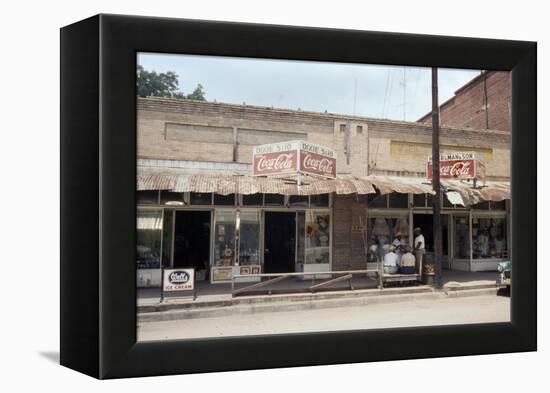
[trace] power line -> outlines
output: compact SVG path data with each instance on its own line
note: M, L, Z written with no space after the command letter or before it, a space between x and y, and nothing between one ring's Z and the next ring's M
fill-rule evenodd
M403 121L406 121L406 66L404 66L403 69Z
M354 93L353 110L353 114L355 117L356 113L356 109L357 91L357 78L355 78L354 81Z
M389 68L387 71L386 83L384 95L384 99L382 109L381 118L384 118L384 114L386 109L386 104L387 100L388 90L390 75L391 70Z
M388 93L387 108L385 109L389 110L390 106L392 93L393 89L393 78L394 74L395 73L391 72L390 76L389 91ZM387 114L387 110L385 116L384 118L386 118Z

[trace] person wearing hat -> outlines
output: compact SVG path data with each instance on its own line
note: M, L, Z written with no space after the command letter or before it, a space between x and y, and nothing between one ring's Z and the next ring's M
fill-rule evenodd
M395 248L392 244L389 248L389 252L388 252L384 255L383 266L385 275L386 274L394 274L398 272L398 257L396 253L395 252Z
M402 235L400 232L397 232L393 241L392 244L396 249L399 249L401 247L402 243L401 241Z
M416 264L419 269L421 265L422 267L423 257L424 253L425 255L425 241L424 237L421 233L421 229L420 227L416 227L415 229L414 227L414 251L416 263Z
M393 241L392 240L392 245L395 249L395 252L398 258L398 262L399 264L404 247L404 243L402 240L402 234L399 232L397 232Z

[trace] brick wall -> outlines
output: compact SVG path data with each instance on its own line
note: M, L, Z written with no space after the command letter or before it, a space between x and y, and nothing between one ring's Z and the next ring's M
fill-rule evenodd
M348 173L358 176L365 176L373 173L424 177L427 156L431 154L431 126L426 124L365 118L325 113L319 113L240 105L156 98L138 98L138 157L143 158L223 162L251 163L253 145L279 140L303 139L332 148L337 152L337 173ZM485 160L488 178L497 180L508 179L510 172L510 136L508 132L443 126L441 132L442 151L477 151ZM348 165L344 146L345 127L349 127L350 140L349 145L350 156Z
M479 129L490 129L510 132L510 103L511 81L509 72L501 72L489 71L475 78L467 84L455 92L455 96L440 106L440 121L441 125L445 125L459 127L469 127ZM418 121L425 124L431 124L431 114L427 114ZM485 88L487 92L487 105L485 105Z
M332 270L355 270L366 269L366 259L361 230L361 224L366 224L366 212L367 204L365 196L349 195L335 195L333 201L333 259Z

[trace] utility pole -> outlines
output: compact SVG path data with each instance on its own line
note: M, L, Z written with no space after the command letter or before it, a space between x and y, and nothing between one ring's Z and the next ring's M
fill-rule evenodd
M440 127L438 95L438 72L437 67L432 67L432 157L433 169L432 184L435 194L433 200L433 223L434 261L435 285L438 289L442 287L442 236L441 213L440 161L440 150L439 141Z

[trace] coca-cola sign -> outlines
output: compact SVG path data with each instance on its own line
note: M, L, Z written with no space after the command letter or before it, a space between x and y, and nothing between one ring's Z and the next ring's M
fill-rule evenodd
M476 159L474 153L452 153L445 155L440 156L440 179L485 179L485 167L482 162ZM427 165L427 179L433 179L433 164L430 156Z
M296 172L297 168L297 151L286 151L284 152L276 152L260 154L255 155L253 161L253 171L254 175L267 175L291 173Z
M300 159L300 169L303 173L307 173L320 176L334 178L336 177L336 160L333 158L325 157L315 153L306 152L302 152Z
M253 176L259 176L301 173L312 175L317 177L336 178L336 155L333 150L322 146L302 141L291 141L253 147Z

